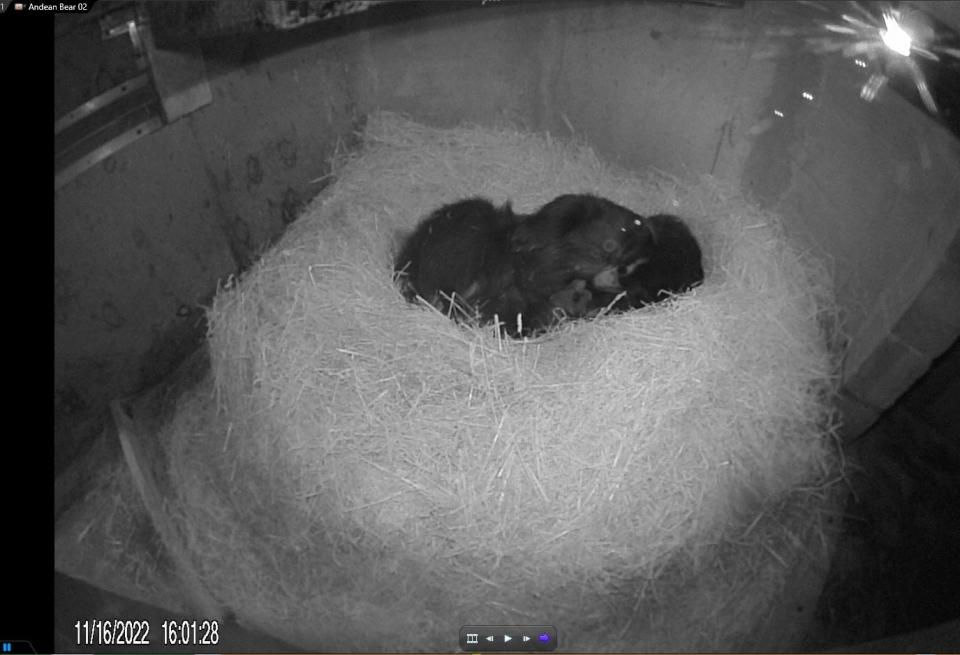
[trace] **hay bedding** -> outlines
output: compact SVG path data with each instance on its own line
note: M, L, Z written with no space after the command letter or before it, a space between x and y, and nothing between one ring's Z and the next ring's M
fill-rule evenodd
M833 361L825 345L824 319L832 314L827 276L787 244L775 219L707 178L692 186L654 172L637 176L603 165L589 148L513 131L472 127L431 129L386 112L369 117L361 150L337 162L336 182L311 203L278 244L248 273L219 292L209 313L212 374L204 391L185 398L166 432L180 520L208 589L247 623L308 649L450 650L462 623L550 623L558 626L563 650L699 650L744 648L793 569L813 563L825 482L833 464L825 437L832 431ZM525 213L566 192L595 192L644 214L668 211L685 217L704 248L706 283L690 294L639 311L569 324L533 341L501 341L493 329L458 326L429 307L405 304L390 278L396 237L442 203L479 194Z

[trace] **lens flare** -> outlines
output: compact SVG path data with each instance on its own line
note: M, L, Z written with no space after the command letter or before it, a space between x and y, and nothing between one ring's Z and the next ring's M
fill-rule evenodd
M913 9L897 9L888 3L872 3L869 8L860 2L853 0L840 6L846 10L839 15L839 20L814 20L820 31L804 39L807 46L816 54L838 53L852 59L856 65L869 70L870 76L861 89L861 98L871 102L892 77L902 76L911 81L916 88L923 103L929 112L938 114L939 110L927 83L926 78L916 60L920 58L939 63L944 57L960 61L960 51L946 34L939 34L928 17L923 12ZM803 2L808 6L820 11L833 14L835 4L819 2Z
M882 40L887 46L892 51L903 56L909 56L911 49L911 44L912 40L910 36L900 25L896 17L890 12L884 12L883 17L886 28L879 31Z

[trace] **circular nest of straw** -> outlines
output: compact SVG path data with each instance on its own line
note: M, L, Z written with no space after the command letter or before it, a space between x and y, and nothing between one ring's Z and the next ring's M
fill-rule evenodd
M825 268L789 245L776 218L709 178L687 183L656 172L631 174L603 164L588 147L506 129L425 127L393 114L370 116L360 150L336 162L336 181L316 198L282 238L249 272L220 290L209 313L212 374L204 391L184 400L168 434L177 511L207 587L244 621L308 649L449 650L461 624L558 624L564 649L729 649L742 646L815 540L824 482L830 474L835 362L827 345L833 306ZM703 246L706 281L692 292L638 311L569 323L533 341L501 340L494 329L457 325L427 306L406 304L392 281L392 259L399 239L440 204L477 194L527 213L561 193L595 192L642 214L669 212L684 217Z

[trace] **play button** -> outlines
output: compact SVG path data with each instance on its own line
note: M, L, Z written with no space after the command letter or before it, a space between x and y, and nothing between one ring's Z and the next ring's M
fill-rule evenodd
M506 655L510 653L517 655L545 655L557 650L557 632L555 626L543 625L463 625L460 630L459 640L460 652L464 655Z

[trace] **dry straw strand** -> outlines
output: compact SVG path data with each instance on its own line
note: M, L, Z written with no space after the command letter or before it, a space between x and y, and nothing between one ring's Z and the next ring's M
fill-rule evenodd
M798 527L822 507L797 489L814 489L831 469L835 359L827 346L826 325L834 313L828 275L816 260L792 248L777 219L712 179L685 181L654 171L633 174L604 164L588 146L509 129L470 126L438 130L383 111L366 121L362 148L337 160L332 183L252 269L218 294L209 313L212 369L205 400L191 410L206 417L202 439L184 431L185 418L173 421L167 435L183 511L207 584L243 619L307 649L446 649L451 625L470 623L529 623L538 616L565 625L573 649L730 649L745 641L807 543L820 542ZM702 288L651 308L569 324L527 342L501 341L491 329L459 326L431 309L405 303L392 283L391 257L399 238L439 204L478 194L525 212L570 191L597 193L645 214L668 211L685 217L703 245L707 278ZM780 522L760 519L773 506L784 515ZM365 628L379 619L381 631Z

